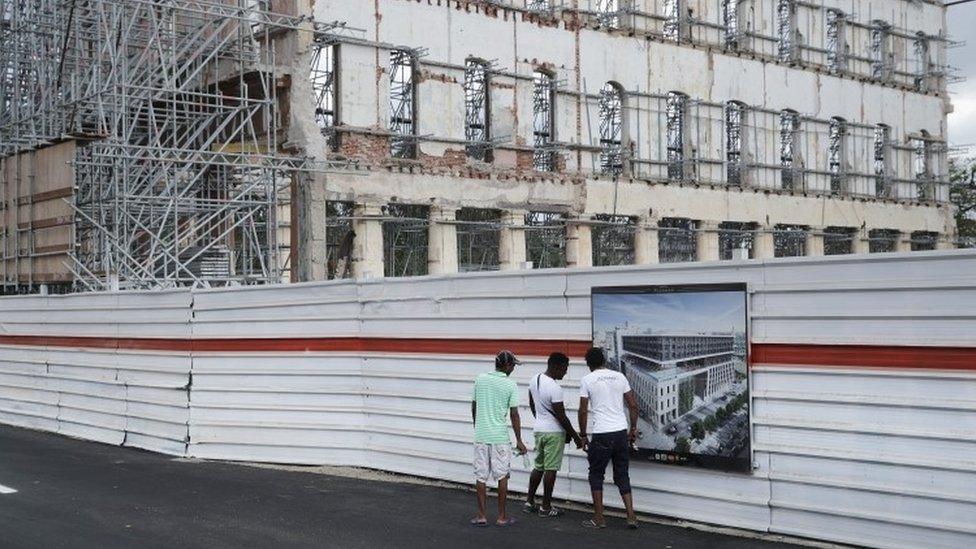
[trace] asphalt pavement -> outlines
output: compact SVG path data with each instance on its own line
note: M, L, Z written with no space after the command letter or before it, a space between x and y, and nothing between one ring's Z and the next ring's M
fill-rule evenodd
M644 522L638 531L627 530L622 519L610 519L608 529L593 532L579 527L586 514L574 512L550 520L521 514L519 502L509 502L519 523L509 528L473 528L467 523L474 509L474 494L466 490L407 482L374 481L305 471L252 467L239 464L176 459L139 450L72 439L53 434L0 426L0 548L153 548L334 547L338 548L415 547L459 548L464 547L576 547L711 548L724 549L790 547L796 546L675 526Z

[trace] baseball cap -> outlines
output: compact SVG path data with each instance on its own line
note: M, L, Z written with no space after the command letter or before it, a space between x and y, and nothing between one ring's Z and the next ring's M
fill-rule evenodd
M512 364L517 365L522 363L512 352L507 350L504 350L499 352L496 356L495 361L496 368L506 366Z

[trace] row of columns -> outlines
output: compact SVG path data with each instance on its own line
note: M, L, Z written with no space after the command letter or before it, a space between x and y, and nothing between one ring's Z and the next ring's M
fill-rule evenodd
M355 210L352 226L356 236L352 248L352 275L357 278L378 278L384 275L383 213L379 205L358 205ZM431 206L428 239L428 274L448 274L458 272L457 222L455 209L435 206ZM524 269L527 260L526 239L524 221L527 211L509 210L502 214L499 233L499 257L501 270ZM566 227L566 257L568 267L592 267L592 224L586 220L568 220ZM643 218L637 222L634 242L635 248L635 264L642 265L659 263L659 235L657 219ZM720 260L719 222L699 222L697 234L697 257L699 261ZM776 257L773 227L768 227L755 233L752 256L761 259ZM824 256L824 238L820 230L812 229L806 235L806 256ZM869 253L868 231L863 229L854 235L852 253ZM912 245L904 238L898 238L896 251L910 251ZM949 243L940 240L938 248L951 247ZM325 239L313 239L317 242Z

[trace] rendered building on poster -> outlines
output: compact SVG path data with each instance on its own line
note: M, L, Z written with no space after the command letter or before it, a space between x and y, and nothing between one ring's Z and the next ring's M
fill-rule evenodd
M740 362L736 353L736 335L731 333L709 333L705 334L671 333L642 334L631 330L615 330L616 367L626 375L637 397L641 417L659 430L721 397L731 389L736 380L736 365Z

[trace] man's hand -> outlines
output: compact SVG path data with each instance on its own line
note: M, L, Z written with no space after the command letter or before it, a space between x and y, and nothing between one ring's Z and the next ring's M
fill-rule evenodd
M583 449L586 444L586 442L584 438L578 435L576 435L574 439L575 444L577 449Z
M638 432L636 427L632 427L629 431L628 436L629 441L631 445L635 445L638 436Z
M584 452L587 450L588 446L588 438L586 434L584 433L580 433L579 437L580 439L580 443L578 447L580 450L581 448Z
M518 454L519 455L523 455L527 454L527 449L523 442L519 439L516 443L516 447Z

